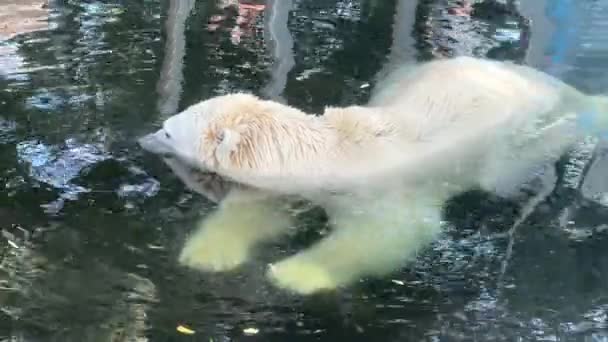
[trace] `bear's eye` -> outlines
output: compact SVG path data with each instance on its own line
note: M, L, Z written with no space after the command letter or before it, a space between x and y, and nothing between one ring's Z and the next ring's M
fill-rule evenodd
M165 134L166 138L171 139L171 135L167 132L165 130Z

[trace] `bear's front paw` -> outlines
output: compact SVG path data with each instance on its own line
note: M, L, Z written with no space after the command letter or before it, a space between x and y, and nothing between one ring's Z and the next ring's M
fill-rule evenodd
M292 258L270 266L267 272L267 277L276 285L282 288L299 294L306 295L322 290L332 290L339 286L328 270L321 265L310 261L303 260L298 258L294 259Z
M211 238L200 237L187 242L181 252L178 260L180 264L196 269L207 271L219 272L232 270L236 268L247 261L249 254L249 248L237 238L215 239Z

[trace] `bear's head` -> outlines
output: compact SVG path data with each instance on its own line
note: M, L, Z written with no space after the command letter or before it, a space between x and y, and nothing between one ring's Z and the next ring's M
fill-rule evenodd
M175 158L193 167L226 175L243 170L253 170L259 171L283 169L290 162L288 157L296 158L305 154L302 150L306 145L317 145L315 134L298 134L313 121L312 117L296 109L276 102L263 100L249 94L238 93L214 97L194 105L164 121L162 128L139 139L139 143L145 150L169 158ZM319 138L324 133L319 130Z
M163 122L162 128L152 133L146 135L138 139L138 143L144 150L161 156L166 160L175 159L190 167L197 168L201 168L200 158L198 157L199 141L201 118L200 112L207 106L202 103L188 108L184 111L170 117Z

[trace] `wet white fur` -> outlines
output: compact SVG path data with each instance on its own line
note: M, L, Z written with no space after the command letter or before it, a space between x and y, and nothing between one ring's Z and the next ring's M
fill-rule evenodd
M322 116L308 115L294 108L244 94L220 96L199 103L168 119L161 130L142 139L142 147L156 153L168 153L181 162L200 169L211 171L247 186L230 193L187 243L179 260L184 264L199 269L219 271L231 270L245 262L257 243L280 236L290 225L290 218L277 195L301 195L324 207L328 212L334 231L315 245L271 266L268 277L280 287L303 294L350 284L361 277L386 274L402 266L437 236L440 230L441 207L448 198L460 192L477 187L507 195L525 179L532 168L554 161L584 133L575 122L581 111L592 110L605 114L608 102L602 97L590 97L549 76L529 68L512 64L462 57L414 66L404 66L378 84L369 105L327 109ZM608 125L605 115L598 122L604 130Z

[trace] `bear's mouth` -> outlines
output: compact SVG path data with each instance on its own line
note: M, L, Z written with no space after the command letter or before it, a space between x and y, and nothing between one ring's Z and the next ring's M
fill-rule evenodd
M204 170L189 166L186 166L188 173L195 179L205 179L209 180L213 179L215 181L225 183L232 183L232 182L226 179L217 173L212 171Z

